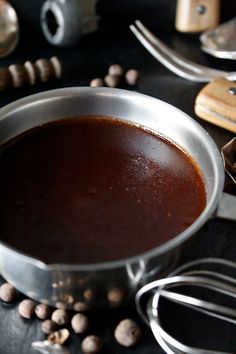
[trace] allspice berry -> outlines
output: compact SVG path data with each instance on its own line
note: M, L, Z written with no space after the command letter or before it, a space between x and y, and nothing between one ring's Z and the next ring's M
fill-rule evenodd
M94 298L95 294L93 290L91 289L86 289L83 294L84 298L88 301L90 301Z
M64 328L52 333L48 336L47 340L53 344L57 344L62 345L66 342L70 335L70 333L68 329Z
M141 336L141 330L137 323L131 319L123 319L117 326L114 333L115 338L119 344L123 346L128 347L135 345L139 340Z
M124 290L123 290L120 288L113 288L111 289L110 289L107 295L108 301L109 301L111 305L119 305L124 299Z
M81 348L84 353L87 354L95 354L101 351L102 347L102 341L100 338L100 337L94 335L90 335L86 337L85 337L81 344Z
M48 319L44 321L43 321L41 326L42 332L43 330L43 333L47 334L51 334L53 332L57 330L57 324L53 321L49 319Z
M52 314L51 318L55 323L59 325L63 325L67 324L69 318L68 316L68 312L67 314L66 310L62 309L56 309Z
M45 304L38 304L35 309L35 313L38 318L42 320L45 320L49 318L51 313L51 310L49 306Z
M15 288L10 284L9 283L5 283L1 285L0 290L0 299L6 302L11 302L15 300L16 296L17 293Z
M139 79L139 71L135 69L131 69L127 71L125 75L126 81L129 85L136 85Z
M98 87L102 87L104 84L103 80L100 78L94 78L92 81L91 79L90 86L95 88Z
M76 302L73 307L76 312L82 312L88 310L88 305L86 303L82 302Z
M24 318L27 319L31 319L33 317L35 308L36 306L34 302L33 301L29 299L24 299L26 300L21 301L18 307L19 314Z
M89 318L85 315L81 313L78 313L74 315L71 321L71 326L75 333L77 333L81 334L87 331L89 327L90 323Z
M104 80L106 84L108 87L112 87L113 88L118 86L119 82L119 76L117 75L108 75L106 76L105 76Z
M122 76L124 74L124 70L122 66L119 64L113 64L109 67L108 72L109 75L113 75Z

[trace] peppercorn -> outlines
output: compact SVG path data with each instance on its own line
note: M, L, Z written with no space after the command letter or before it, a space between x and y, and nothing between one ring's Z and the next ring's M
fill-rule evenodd
M38 304L35 309L35 313L36 315L39 319L44 320L48 319L50 316L51 311L49 306L45 304Z
M128 347L135 345L139 340L141 336L141 330L137 323L131 319L123 319L117 326L114 333L115 338L119 344L123 346Z
M62 345L66 342L70 335L69 330L64 328L52 333L47 337L48 341L54 344L57 344Z
M24 299L26 300L21 301L18 307L19 314L24 318L27 319L31 319L33 317L36 304L35 306L35 304L32 300L28 299Z
M10 284L9 283L5 283L1 285L0 290L0 299L6 302L11 302L15 300L16 296L17 293L15 288Z
M118 86L119 80L119 76L115 75L106 75L104 79L105 82L108 87L112 87L113 88Z
M104 84L103 80L100 78L93 78L95 79L91 80L90 85L92 87L102 87Z
M122 76L124 74L124 70L122 66L119 64L113 64L109 67L108 72L109 75L113 75Z
M85 337L81 344L81 348L84 353L87 354L95 354L101 351L102 347L102 343L101 339L97 336L93 335L88 335L90 336Z
M43 320L41 327L42 331L46 334L50 334L55 331L56 331L57 327L57 324L53 321L49 319L44 321Z
M129 85L136 85L138 81L140 75L139 74L138 70L134 69L131 69L127 71L125 75L126 80Z
M74 315L71 321L71 326L75 333L77 333L81 334L87 331L89 327L90 323L89 318L85 315L81 313L78 313Z
M53 321L59 325L65 325L68 321L68 313L63 309L56 309L52 314L51 318L52 320Z

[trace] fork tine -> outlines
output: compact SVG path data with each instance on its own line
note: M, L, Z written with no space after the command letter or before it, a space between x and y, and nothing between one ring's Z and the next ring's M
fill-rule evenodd
M197 73L201 73L202 72L202 68L200 65L193 63L179 54L174 50L170 48L157 37L149 30L148 30L146 26L143 25L141 21L137 20L136 19L135 23L138 28L143 35L156 47L166 54L167 56L171 58L178 64Z
M160 62L171 71L178 75L179 76L189 80L201 82L205 82L210 81L203 78L203 79L198 75L191 70L185 67L183 69L180 65L176 65L176 62L173 60L174 59L165 53L159 48L157 49L154 45L154 44L150 42L138 28L133 25L130 25L130 28L136 37L147 50Z
M220 76L224 76L232 80L236 79L236 72L227 72L219 70L209 68L195 63L191 61L186 59L175 51L171 49L150 32L139 20L135 20L136 27L130 24L130 29L136 37L151 54L160 62L166 67L173 72L179 76L192 81L201 82L206 82L210 81L215 78Z

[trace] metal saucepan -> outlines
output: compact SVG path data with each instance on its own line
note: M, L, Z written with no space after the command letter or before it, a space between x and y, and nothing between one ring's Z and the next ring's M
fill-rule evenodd
M117 306L134 294L138 286L146 283L155 277L163 276L175 266L184 247L193 237L203 224L218 210L221 215L236 219L236 201L229 196L222 193L224 184L224 171L221 156L214 142L205 130L186 114L174 107L162 101L135 92L106 88L93 89L93 88L65 88L46 92L27 97L12 103L0 110L0 138L1 144L15 136L33 127L63 118L81 115L104 115L116 117L148 128L165 136L176 143L192 156L199 165L204 177L207 193L207 204L203 212L194 223L183 232L164 244L145 253L132 257L112 262L85 265L47 264L23 254L4 243L0 243L0 273L20 291L36 300L58 306L64 306L79 310L95 306Z

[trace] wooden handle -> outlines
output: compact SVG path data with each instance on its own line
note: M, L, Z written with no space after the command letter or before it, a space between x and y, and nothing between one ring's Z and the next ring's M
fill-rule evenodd
M191 33L204 31L217 26L219 22L220 0L178 0L176 10L176 19L175 26L178 31L183 32Z
M228 80L224 78L218 78L205 86L200 92L197 97L195 103L195 113L201 118L214 124L231 131L236 133L236 83Z

